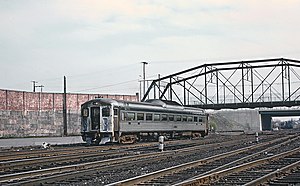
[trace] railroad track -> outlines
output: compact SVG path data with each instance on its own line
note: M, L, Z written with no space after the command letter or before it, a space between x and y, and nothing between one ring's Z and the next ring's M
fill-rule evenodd
M156 152L157 150L157 143L146 143L146 144L123 146L94 147L82 148L76 148L73 150L59 149L58 151L36 152L29 152L29 155L24 152L20 154L18 153L14 156L9 158L14 160L0 162L0 175L11 173L15 173L38 169L49 168L57 166L96 161L121 157L143 153ZM178 145L176 141L166 143L167 150L173 150L185 147L190 147L202 145L207 144L214 144L211 142L218 142L218 140L209 140L205 142L204 140L189 140L183 141ZM24 157L22 158L15 160L15 159L20 157ZM38 158L31 158L33 156ZM28 156L29 158L23 158Z
M105 167L107 169L113 165L120 166L123 164L128 164L132 162L134 164L138 162L155 162L160 159L169 159L175 156L182 154L193 152L197 151L200 149L208 151L214 149L219 148L224 145L230 146L234 146L238 141L244 143L250 140L246 138L242 141L237 138L237 141L232 140L223 143L209 144L204 143L204 146L202 141L199 141L202 146L200 145L193 147L186 148L173 151L167 151L160 153L153 153L143 154L126 157L121 158L117 158L106 160L97 161L72 165L55 167L51 168L32 171L29 171L11 174L5 175L0 176L0 184L9 183L16 180L18 181L22 179L27 179L31 177L36 177L56 174L60 174L57 176L64 180L63 173L70 177L70 172L75 171L79 174L87 174L87 172L96 170L97 168L101 168ZM26 181L21 184L24 184L29 181ZM72 157L68 157L69 161ZM73 176L76 177L76 176L73 172ZM58 158L56 161L60 161ZM42 183L45 179L41 181ZM30 182L33 183L33 181ZM52 179L54 178L49 178Z
M197 185L210 184L212 180L215 180L221 176L217 173L226 170L230 170L245 162L252 162L260 158L264 159L267 154L272 152L272 153L284 151L287 149L282 147L289 147L293 146L296 150L292 149L293 153L298 151L299 142L299 138L298 136L290 140L285 141L274 145L274 142L267 144L261 144L254 146L236 150L217 155L207 158L179 165L169 168L151 173L128 179L117 182L110 184L111 185L176 185ZM225 183L223 182L219 185L230 184L235 183L227 182ZM188 181L182 182L182 180L186 180L191 179ZM194 176L196 178L190 178ZM238 185L241 183L237 183Z
M300 166L300 147L294 149L283 152L279 154L254 161L237 166L228 169L190 180L186 182L177 185L190 186L201 185L205 184L216 185L247 185L245 186L259 185L268 182L269 180L277 178L278 176L286 174L291 171L295 169L299 170ZM299 182L294 182L294 184L299 184ZM289 183L293 183L294 179Z
M157 142L148 142L146 143L145 142L141 143L124 145L117 145L95 146L91 146L85 147L81 146L67 147L59 147L55 146L51 149L31 149L23 150L19 151L20 148L15 149L11 150L5 149L4 150L0 148L0 162L10 161L17 160L35 158L55 156L64 155L68 155L82 153L91 153L101 151L112 150L129 149L131 150L135 148L140 151L143 151L143 148L148 151L151 146L155 149L157 148ZM180 143L184 147L189 144L191 145L195 144L196 145L200 143L207 144L225 141L237 139L237 136L218 136L216 139L213 137L198 140L192 141L194 140L184 140L166 141L165 144L168 150L172 150L172 145L177 149ZM269 137L262 136L262 140ZM213 136L215 135L210 135Z
M62 148L61 147L57 148L55 147L51 149L39 149L23 151L15 151L17 150L11 151L0 151L0 162L17 160L34 158L47 157L63 155L69 155L81 153L90 153L102 151L112 150L131 149L131 150L135 148L139 150L142 150L142 148L147 148L149 149L151 147L156 148L157 144L157 142L149 142L147 143L143 143L123 145L117 145L95 146L91 146L83 147L81 146ZM189 140L181 140L180 144L184 145L191 144L191 145L197 141L198 140L193 141ZM166 145L170 146L177 146L179 142L175 141L168 141L167 140ZM214 140L210 140L202 143L212 143L213 141Z
M229 149L252 145L251 140L255 141L254 137L246 134L241 141L240 136L233 136L205 138L204 140L193 140L169 141L166 146L168 151L160 153L157 152L157 143L151 143L135 145L115 146L85 147L88 149L95 149L85 154L85 149L78 149L79 154L73 153L53 156L53 155L37 158L22 159L17 161L1 161L0 166L4 170L0 176L0 184L16 185L25 184L33 185L35 183L39 184L40 183L44 184L52 180L57 180L53 183L65 183L67 184L73 181L79 182L86 179L88 175L92 177L99 177L99 173L103 175L103 170L113 171L120 171L120 175L125 174L127 170L123 168L127 166L130 173L135 166L147 167L142 172L143 175L154 170L146 170L156 164L152 162L163 163L168 162L172 164L173 159L176 164L186 157L195 158L200 158L195 156L210 156L227 151ZM278 138L278 135L269 135L260 137L261 141L266 141ZM101 181L105 184L115 182L109 177L116 177L114 175L107 175L107 180ZM124 179L128 178L128 175L124 175L117 179ZM152 149L157 153L149 153L147 150ZM100 162L98 157L102 157ZM172 165L166 165L167 168ZM288 138L293 136L290 134ZM184 148L182 147L190 147L191 148ZM105 174L110 174L106 172Z
M287 167L282 168L275 172L274 170L275 175L274 177L274 174L270 174L270 177L267 176L267 180L268 178L267 184L271 186L280 185L299 185L300 181L300 168L299 163L295 163Z
M141 147L153 146L157 144L153 142L154 143L143 143L139 144L122 146L118 145L99 146L77 147L57 148L56 147L51 149L42 149L30 151L7 151L1 152L0 150L0 162L16 160L33 158L46 157L64 155L69 155L81 153L91 153L100 151L113 150L126 149L136 147L136 148Z
M188 154L199 154L199 152L205 152L207 156L208 156L214 153L216 154L227 150L227 148L242 148L238 146L236 141L231 140L231 141L222 143L205 145L170 151L163 152L159 153L153 153L143 154L125 157L86 163L77 164L75 165L63 166L46 169L31 171L0 176L0 184L17 185L23 185L30 184L28 185L40 184L44 184L50 181L54 180L60 184L61 184L62 180L67 180L67 177L70 181L66 182L78 181L77 179L82 180L83 175L90 175L97 174L94 172L98 172L101 174L108 174L102 171L104 170L107 171L123 171L124 167L135 166L139 164L152 164L155 162L161 162L166 160L184 157ZM242 140L238 140L241 144L250 146L250 144L245 142L250 140L246 138ZM266 141L265 145L271 145L276 142L278 142L282 139L278 139L273 141L273 143L267 142ZM291 137L284 137L285 140ZM72 180L69 178L76 178Z

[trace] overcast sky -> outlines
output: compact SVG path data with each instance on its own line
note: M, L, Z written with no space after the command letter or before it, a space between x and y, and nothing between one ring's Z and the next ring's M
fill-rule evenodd
M206 63L228 61L282 57L296 59L300 59L299 35L300 25L300 1L292 0L239 1L227 0L211 0L207 1L192 0L94 0L0 0L0 61L1 65L0 82L0 89L9 89L27 91L32 91L32 80L39 81L38 85L44 85L44 92L62 92L63 75L67 76L68 84L68 92L87 92L129 94L134 94L139 91L139 83L142 73L142 60L150 63L146 66L147 79L156 78L158 74L167 75L188 68Z

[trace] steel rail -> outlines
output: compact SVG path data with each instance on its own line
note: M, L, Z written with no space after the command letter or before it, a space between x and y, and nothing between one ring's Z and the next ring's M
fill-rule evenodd
M8 161L13 160L17 160L29 158L46 157L52 156L65 155L74 154L79 152L86 153L95 152L103 150L119 150L120 148L125 149L135 147L153 146L157 144L156 142L151 142L149 143L145 143L135 144L123 146L116 145L102 146L79 147L76 147L71 149L70 147L59 149L46 149L30 151L8 151L0 153L0 162Z
M10 171L19 170L23 167L29 166L34 167L38 166L39 167L52 163L58 164L59 163L63 163L81 161L79 160L93 158L101 156L101 157L105 157L117 155L119 156L132 155L136 154L133 152L119 151L117 152L99 152L83 154L75 154L71 156L69 155L71 154L65 155L54 156L48 157L36 158L28 159L24 159L16 161L11 161L0 163L0 171L5 172Z
M86 147L72 148L72 150L70 150L70 148L57 149L53 150L49 149L38 150L30 151L13 151L2 153L0 155L0 161L2 162L7 161L24 159L41 157L45 157L61 155L65 155L74 154L79 152L86 153L109 149L109 147L98 146L95 146L91 147Z
M9 171L17 169L20 170L20 168L27 166L37 166L42 167L40 166L45 165L51 163L61 163L72 162L78 161L84 159L93 158L101 156L104 157L117 155L118 156L133 155L137 153L133 151L129 151L126 149L119 149L121 150L110 152L112 151L106 152L105 152L97 150L97 152L92 151L93 153L88 152L90 151L83 151L79 150L80 154L75 154L75 151L71 154L64 155L48 156L39 158L23 159L15 161L10 161L0 162L0 169L2 172ZM192 143L186 143L189 144L194 144ZM88 154L83 154L83 153L87 153Z
M56 174L59 174L71 171L77 171L87 169L94 169L98 167L110 165L123 162L126 161L133 161L138 158L142 159L147 158L155 157L159 154L157 153L153 153L149 154L144 154L119 158L104 160L93 162L83 163L74 165L70 165L64 166L45 169L30 171L24 172L5 175L1 175L0 178L0 184L3 183L12 181L18 179L16 180L40 176L44 176Z
M117 169L123 166L132 166L137 164L138 163L152 163L160 160L166 158L162 156L153 156L151 157L146 157L142 159L138 159L140 158L125 161L121 161L117 163L102 166L93 168L94 169L85 169L73 171L65 172L57 174L49 174L44 177L42 176L27 180L15 183L9 184L10 186L19 185L26 186L39 185L50 184L50 185L54 184L54 185L59 181L64 181L71 178L78 177L82 176L83 174L86 175L91 175L95 173L95 170L100 170L98 169L109 171L113 171L111 170ZM167 156L170 157L172 156Z
M292 171L300 168L300 160L296 162L286 166L280 169L274 171L264 176L250 182L244 185L245 186L253 186L262 184L279 177L283 175L289 174Z
M229 163L216 168L206 172L205 173L189 179L190 180L198 178L202 176L210 174L214 172L220 171L231 167L238 164L241 164L241 162L245 162L252 158L254 158L261 155L262 154L281 147L282 146L286 145L292 141L295 141L300 139L300 136L294 136L296 137L288 140L290 141L285 141L285 142L272 146L263 150L250 155L244 157L236 160ZM181 185L179 184L174 184L177 185Z
M117 150L124 149L124 150L132 148L146 147L153 146L153 147L157 145L157 142L146 142L148 143L129 144L121 146L121 145L98 146L82 147L76 147L71 149L70 147L59 149L46 149L30 151L9 151L1 152L0 150L0 163L2 162L14 160L26 159L33 158L46 157L64 155L69 155L79 153L79 152L84 153L88 153L101 151L108 150ZM194 143L194 141L188 140L182 140L179 142L188 144L190 143ZM178 141L174 140L176 141L166 141L165 144L168 145L172 144L176 144Z
M300 152L300 147L297 148L286 152L285 152L269 157L257 160L247 163L233 167L223 170L206 175L195 179L180 183L181 186L195 186L200 185L207 184L211 182L219 179L228 175L248 169L264 164L268 163L272 161L276 161L277 160L293 154L298 153Z
M82 170L93 169L95 169L100 168L104 166L116 164L120 164L124 162L128 162L142 159L144 160L152 158L158 158L160 157L164 159L167 158L174 156L172 155L177 155L181 153L188 153L201 149L212 149L212 147L218 147L226 145L232 145L236 144L236 141L242 141L237 139L238 140L223 142L225 143L207 144L203 144L202 146L190 147L188 148L171 151L163 151L165 152L143 154L125 157L105 160L98 161L78 164L76 165L71 165L52 168L37 170L24 172L5 175L0 176L0 184L12 181L40 176L47 176L55 174L61 174L56 176L58 177L64 173L66 173L74 171L78 172ZM275 139L278 140L280 139Z
M66 163L76 162L81 161L84 159L95 159L95 158L100 156L105 157L114 156L114 155L119 157L129 155L134 155L138 152L131 151L133 150L127 151L127 149L121 149L116 152L106 152L98 151L94 153L81 154L83 153L78 154L50 156L40 158L24 159L19 160L15 161L10 161L0 162L0 170L3 172L18 170L19 173L22 169L24 166L28 171L28 167L32 167L32 168L36 167L41 168L41 167L51 163L59 164ZM202 148L203 145L207 145L206 143L204 144L202 140L197 142L193 141L187 141L184 145L198 145L194 148L199 149L197 148ZM215 146L216 143L212 143L207 147L210 147L210 145ZM171 147L170 144L174 144L170 142L168 148Z
M143 183L153 179L168 175L169 175L182 171L184 171L192 167L195 167L210 163L219 160L244 152L268 145L277 142L281 140L286 140L290 138L288 137L283 137L285 138L276 139L270 142L266 142L236 150L220 154L207 158L206 158L183 164L168 168L154 172L147 174L131 178L110 184L107 186L118 185L133 185Z
M128 153L128 147L124 148L120 149L116 152L104 152L100 149L101 150L95 150L90 153L89 149L87 152L84 148L81 152L81 150L79 150L80 154L75 154L76 150L71 154L64 155L66 154L58 155L60 154L58 154L51 156L50 155L45 157L27 159L23 159L11 161L0 162L0 171L5 172L10 171L17 170L21 171L22 167L26 167L30 166L33 167L37 166L39 167L52 163L58 164L59 163L75 162L79 160L98 157L101 156L111 156L116 155L120 156L131 155L137 154L131 149ZM194 142L196 141L186 141L185 145L198 145L203 143L202 141ZM170 145L174 143L165 143L169 145L168 147L172 147ZM153 145L153 144L149 145L146 146L151 146ZM157 143L154 144L157 145Z

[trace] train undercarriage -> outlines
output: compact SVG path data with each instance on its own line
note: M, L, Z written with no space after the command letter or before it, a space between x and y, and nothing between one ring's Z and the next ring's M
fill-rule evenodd
M96 145L110 143L130 144L138 142L147 141L157 141L159 136L164 136L165 140L176 139L198 139L207 135L207 131L173 131L169 132L115 132L113 137L111 133L103 133L95 132L83 133L82 136L83 141L86 141L88 145Z

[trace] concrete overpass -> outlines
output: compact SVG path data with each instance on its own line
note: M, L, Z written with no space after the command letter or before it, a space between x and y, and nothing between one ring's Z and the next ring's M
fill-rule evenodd
M294 116L299 116L300 118L300 110L298 109L280 110L273 109L271 110L260 110L259 113L260 114L262 130L271 130L272 128L271 123L272 117L284 117L289 116L287 117Z

